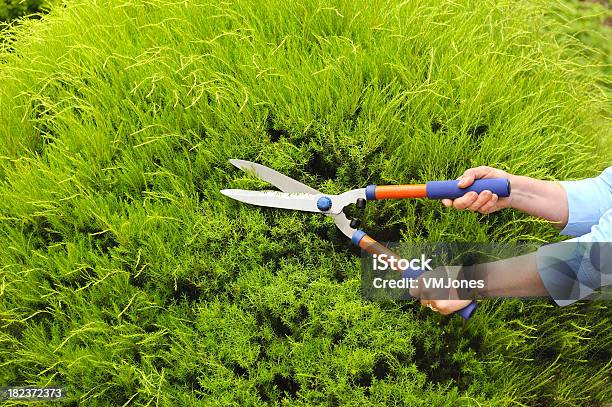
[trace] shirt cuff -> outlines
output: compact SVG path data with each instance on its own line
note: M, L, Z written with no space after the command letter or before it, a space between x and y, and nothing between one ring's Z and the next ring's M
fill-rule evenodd
M560 185L565 189L567 197L568 209L568 222L560 234L570 236L579 236L590 232L592 226L596 224L601 216L598 203L599 199L599 191L594 179L587 179L578 181L559 181Z
M575 238L570 240L540 247L535 255L539 274L546 289L555 302L560 306L568 305L591 294L601 285L599 272L593 268L588 255L590 251Z

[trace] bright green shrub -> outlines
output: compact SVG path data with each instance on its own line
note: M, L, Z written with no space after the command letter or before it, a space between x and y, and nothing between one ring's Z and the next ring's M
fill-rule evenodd
M330 193L375 183L416 182L457 177L468 167L485 163L518 173L549 179L592 176L609 164L605 94L598 87L606 80L548 13L549 4L521 2L353 1L171 2L156 0L140 4L112 1L76 3L54 11L43 23L29 22L11 33L14 50L0 53L0 327L0 384L66 384L72 401L90 405L124 404L225 405L293 404L300 405L596 405L610 399L610 307L604 303L584 303L558 309L548 301L485 301L470 323L435 315L413 303L371 303L359 298L359 254L327 218L287 211L260 209L226 199L218 191L223 188L260 188L261 184L232 167L227 160L234 157L261 162ZM363 227L381 240L456 241L551 241L559 238L551 226L510 210L486 217L446 210L438 202L398 201L370 204Z

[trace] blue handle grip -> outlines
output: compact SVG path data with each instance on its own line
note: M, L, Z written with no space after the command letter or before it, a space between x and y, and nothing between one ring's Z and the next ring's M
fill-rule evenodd
M473 314L477 307L477 301L472 301L469 305L455 312L457 314L461 316L465 320L469 320ZM423 272L422 270L418 269L407 269L402 272L403 278L408 278L415 279L419 277Z
M477 303L476 301L472 301L469 305L460 310L456 311L457 315L458 314L466 320L469 320L473 313L476 309L477 307Z
M462 196L469 192L473 191L479 193L485 190L488 190L496 194L500 197L509 197L511 190L509 179L505 178L492 178L490 179L481 179L475 180L473 184L466 188L462 188L458 187L458 180L440 181L431 181L426 183L426 189L427 197L431 199L454 199Z

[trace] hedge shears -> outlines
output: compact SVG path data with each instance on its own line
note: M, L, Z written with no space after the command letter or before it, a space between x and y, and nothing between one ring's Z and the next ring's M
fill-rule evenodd
M464 188L458 187L458 180L432 181L422 184L392 185L369 185L364 188L350 190L338 195L324 194L313 188L263 165L245 160L231 159L230 161L234 166L275 186L281 191L256 191L237 189L222 189L220 193L239 201L260 206L296 210L323 214L331 217L340 231L350 239L352 243L371 254L386 254L390 257L399 258L394 253L361 230L357 229L357 220L349 220L342 210L347 206L353 204L362 209L365 208L366 202L371 200L417 198L442 199L454 199L473 191L479 193L487 189L501 197L508 197L510 193L510 181L506 178L476 179L471 186ZM476 307L476 301L457 312L465 319L469 319ZM404 277L416 279L422 274L424 270L410 269L404 271Z

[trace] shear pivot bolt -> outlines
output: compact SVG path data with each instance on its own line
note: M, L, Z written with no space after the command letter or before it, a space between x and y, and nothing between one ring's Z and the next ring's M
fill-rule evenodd
M332 201L329 197L323 196L324 197L320 197L317 201L317 208L321 211L328 211L332 206Z
M366 200L362 198L358 198L356 202L356 207L360 209L364 209L366 206Z
M358 227L359 225L359 220L357 219L352 219L350 222L350 227L354 229Z

